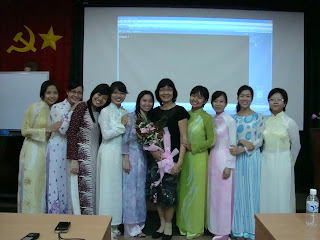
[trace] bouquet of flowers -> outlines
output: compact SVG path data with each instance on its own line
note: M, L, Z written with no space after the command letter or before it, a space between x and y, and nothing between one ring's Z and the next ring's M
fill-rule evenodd
M163 132L161 128L157 125L156 124L145 117L140 116L136 121L136 127L137 139L138 143L142 144L142 145L145 151L149 149L145 149L149 146L156 146L160 149L164 148L163 147ZM151 150L149 150L149 151L153 151Z
M162 153L162 160L157 162L160 175L160 179L151 185L155 187L159 185L165 173L171 173L172 167L174 166L173 157L179 153L178 149L175 148L171 153L171 145L170 134L168 128L166 127L162 129L159 125L161 124L161 121L158 122L158 124L152 122L145 117L139 116L136 121L136 127L137 139L138 143L142 144L144 150L151 151L156 151L160 150Z

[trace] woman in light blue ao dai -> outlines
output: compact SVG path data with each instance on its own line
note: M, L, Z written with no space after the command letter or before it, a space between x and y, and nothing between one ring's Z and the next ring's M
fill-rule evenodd
M124 226L125 236L136 237L145 237L146 235L142 231L145 225L146 217L146 203L145 190L147 167L147 160L142 145L137 142L136 125L136 120L140 117L149 118L154 104L154 97L151 91L144 90L138 95L136 103L136 108L135 112L130 113L128 122L125 126L126 130L122 138L123 173L122 184L122 219Z
M233 219L232 234L236 237L241 237L248 238L253 240L255 237L255 223L254 214L259 213L260 191L260 179L261 163L260 148L263 142L263 138L262 136L264 125L262 115L250 109L250 105L252 101L254 93L252 88L246 85L240 87L237 94L238 98L237 113L234 117L237 125L237 146L232 145L230 150L231 154L236 156L235 179L234 212Z

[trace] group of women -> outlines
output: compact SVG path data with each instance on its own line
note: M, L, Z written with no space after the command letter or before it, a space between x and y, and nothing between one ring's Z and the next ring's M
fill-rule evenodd
M129 114L121 105L128 92L123 82L113 82L110 87L106 84L100 84L92 92L87 102L82 101L83 85L71 84L67 92L67 99L60 103L54 104L58 98L58 92L54 83L48 80L42 84L40 92L41 101L30 106L26 112L22 129L22 134L25 138L20 157L18 200L18 211L34 213L62 213L112 215L112 234L114 238L119 234L118 225L124 223L125 234L134 237L144 237L143 229L146 221L146 199L156 204L160 222L159 228L152 234L152 238L160 238L170 240L172 236L172 221L175 210L180 233L190 239L201 236L206 228L215 235L214 240L222 239L228 240L230 234L236 237L254 239L255 227L254 214L259 212L270 213L295 212L294 165L300 149L299 131L296 123L284 113L288 100L286 91L277 87L269 92L268 99L272 115L265 122L261 114L254 112L250 107L254 94L252 88L246 85L240 87L237 94L238 98L237 114L233 117L223 112L228 103L226 92L217 91L212 94L211 104L216 113L213 118L202 109L209 99L209 93L206 87L196 86L190 92L190 103L192 108L189 112L175 103L178 93L173 82L166 78L160 81L155 91L155 96L160 106L154 109L154 94L149 91L143 91L137 96L136 111ZM142 117L156 123L160 122L168 128L170 134L171 150L178 149L180 153L173 157L174 166L163 177L159 185L155 184L160 178L159 167L163 157L163 151L144 151L142 146L137 142L136 120Z

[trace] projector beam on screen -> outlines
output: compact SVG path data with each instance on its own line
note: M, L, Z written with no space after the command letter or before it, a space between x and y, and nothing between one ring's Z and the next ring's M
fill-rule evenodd
M88 98L91 91L98 84L104 82L109 84L118 80L125 83L129 91L124 106L130 111L134 110L136 98L140 91L145 90L154 91L158 82L163 78L167 77L172 79L176 85L178 92L177 102L190 110L189 99L189 94L192 88L197 85L202 85L208 88L211 94L218 89L227 92L229 103L226 112L234 114L237 100L236 91L242 84L249 84L255 92L252 109L265 115L270 115L267 98L269 91L275 87L285 88L289 95L289 101L286 113L298 123L301 131L303 127L303 100L304 52L303 13L296 13L205 9L121 8L86 8L85 15L84 60L84 75L85 97ZM211 114L215 114L209 103L204 108Z

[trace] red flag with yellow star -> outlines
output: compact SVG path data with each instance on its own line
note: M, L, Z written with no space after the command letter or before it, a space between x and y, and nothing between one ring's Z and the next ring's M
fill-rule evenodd
M50 77L56 81L60 92L60 100L65 97L65 91L69 83L71 51L72 21L72 0L59 0L51 1L31 0L27 1L17 0L5 0L0 9L0 15L3 21L0 21L0 71L23 71L25 63L34 62L38 65L38 71L50 71ZM34 87L40 88L39 85Z

